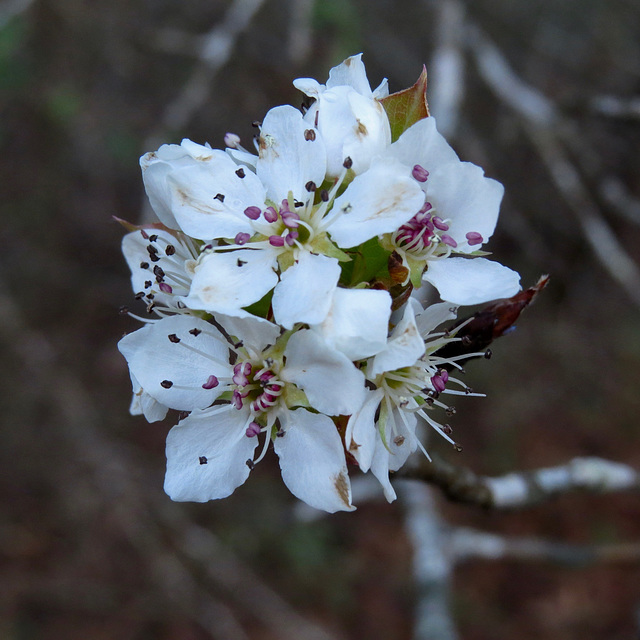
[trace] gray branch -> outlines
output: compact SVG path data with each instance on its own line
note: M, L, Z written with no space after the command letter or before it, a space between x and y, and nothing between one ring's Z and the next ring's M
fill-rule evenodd
M491 509L518 509L530 507L550 500L560 495L576 491L591 493L604 493L640 489L640 474L630 466L594 457L575 458L564 465L529 471L515 472L499 477L479 476L469 469L451 464L434 456L432 461L420 460L416 466L405 468L395 477L418 479L439 487L448 498L454 501L471 504Z

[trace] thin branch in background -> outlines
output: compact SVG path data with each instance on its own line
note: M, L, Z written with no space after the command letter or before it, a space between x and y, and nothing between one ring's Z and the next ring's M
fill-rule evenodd
M299 65L308 59L312 47L313 39L311 22L312 18L314 4L314 0L289 0L290 10L288 32L287 55L292 64Z
M459 0L446 0L437 7L436 45L429 68L429 84L428 95L430 112L437 120L439 132L446 137L454 136L457 128L460 106L464 96L465 85L464 76L465 61L461 49L461 39L464 32L464 7Z
M626 99L611 95L594 96L589 103L589 108L591 112L597 115L613 119L636 120L640 119L640 97L636 96Z
M56 484L61 509L76 517L86 500L78 499L78 479L84 467L90 472L91 496L101 511L112 513L113 520L147 566L147 575L153 576L155 589L214 637L226 640L246 640L246 635L231 609L208 591L225 593L243 617L263 626L275 637L285 640L333 640L333 636L298 613L255 574L211 533L190 522L182 507L153 492L141 493L147 468L131 449L109 437L96 407L82 380L66 367L45 335L29 327L19 306L7 292L8 288L0 287L0 337L20 359L31 385L39 389L58 419L59 434L72 450L70 457L80 468L64 482ZM204 570L207 589L195 579Z
M585 237L599 261L627 293L634 303L640 306L640 269L621 244L591 197L579 173L558 140L561 121L555 106L539 92L522 81L511 68L503 54L477 27L470 27L468 41L477 63L481 76L498 97L523 118L525 130L547 169L556 187L573 213Z
M443 534L443 526L436 508L430 489L419 483L411 482L403 482L399 484L405 512L405 526L413 547L413 569L417 600L415 608L414 640L456 640L458 637L450 611L451 583L453 569L448 550L449 543Z
M239 35L246 30L257 11L261 8L266 0L234 0L224 17L203 39L196 64L190 76L175 99L168 104L161 119L161 129L182 130L197 110L204 105L212 89L212 80L222 67L228 62L235 47ZM154 144L146 144L150 149Z
M416 465L410 468L404 468L395 477L418 479L439 487L447 497L454 501L471 504L492 509L519 509L531 507L550 500L560 495L576 491L592 493L605 493L640 489L640 474L630 466L594 457L575 458L564 465L529 471L515 472L497 477L479 476L469 469L451 464L433 455L432 462L425 459L416 459Z
M452 529L448 534L449 550L455 564L475 559L494 560L512 559L522 561L542 561L570 567L582 567L596 563L615 563L638 562L640 558L640 543L603 544L599 545L577 545L557 542L531 537L512 537L499 535L464 527Z
M0 5L0 29L4 28L7 23L17 15L27 10L34 2L34 0L4 0Z

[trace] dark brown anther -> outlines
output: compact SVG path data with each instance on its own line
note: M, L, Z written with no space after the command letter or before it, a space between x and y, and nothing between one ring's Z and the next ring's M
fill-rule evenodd
M315 183L316 182L310 181L305 184L305 189L309 192L315 192L315 191L317 187Z
M206 456L199 456L198 460L200 465L204 465L208 463L208 460Z
M149 236L144 229L141 229L140 232L142 236L145 240L148 240L149 238Z
M141 269L148 269L150 265L149 264L149 263L144 261L142 263L141 261L140 265L139 265Z
M352 167L353 163L352 159L350 157L346 157L343 163L343 165L346 169L350 169Z
M329 198L329 194L327 190L326 189L322 189L320 193L320 199L324 202L328 202Z
M168 389L172 387L173 386L173 382L168 380L163 380L160 384L164 389Z
M219 200L220 202L224 202L225 198L225 197L223 194L219 193L215 195L214 198L215 199Z
M189 333L195 337L196 337L202 332L201 330L197 328L192 328L194 329L189 330Z
M316 132L312 129L306 129L304 133L304 139L307 141L315 141L316 137Z
M294 201L294 208L298 208L304 206L304 203L299 201Z
M174 333L175 334L170 334L169 333L168 338L172 343L177 344L181 341L179 337Z
M317 129L318 126L319 120L319 111L316 111L314 123L314 125Z
M455 443L453 446L456 451L458 452L462 452L463 450L463 448L461 444Z
M156 234L152 234L154 235L149 236L149 241L152 243L157 241L158 239L158 235Z
M122 305L119 309L119 314L123 315L127 315L129 312L129 307Z
M246 462L246 464L250 470L253 470L254 466L255 468L255 464L252 459L247 459Z
M237 259L237 266L240 267L244 266L247 262L240 259Z
M156 247L151 244L150 244L146 246L146 248L149 254L154 255L158 253L158 251Z
M444 434L450 435L454 432L449 424L446 424L442 426L442 430Z
M259 121L253 121L252 123L252 127L257 128L259 129L262 125L263 124Z
M151 287L152 285L152 281L150 280L146 280L144 284L144 288L147 289Z
M463 336L461 340L461 344L464 346L468 346L472 344L472 339L470 336L466 335L464 336Z
M183 420L189 416L191 412L186 410L184 411L180 411L178 414L178 421L182 421Z
M148 300L153 300L155 296L154 295L153 293L148 293L150 294L146 294L148 295L146 296Z
M393 442L398 446L402 446L405 440L405 437L403 436L398 436L394 438Z
M172 245L167 245L165 252L167 256L171 256L175 254L176 252L176 250L174 246Z
M446 415L450 417L456 414L456 410L455 407L454 407L451 406L447 407L445 411Z
M490 359L492 356L492 351L491 349L487 349L484 354L484 358L486 359Z
M286 432L282 429L279 429L276 433L276 437L277 437L281 438L284 437Z
M153 272L156 277L161 279L165 277L165 274L163 270L160 266L156 265L153 269Z
M246 174L243 168L239 168L239 169L235 171L236 175L240 178L244 178Z
M153 262L157 262L161 259L160 258L158 255L150 253L150 260Z
M464 390L465 394L469 394L473 393L473 389L470 387L466 387Z

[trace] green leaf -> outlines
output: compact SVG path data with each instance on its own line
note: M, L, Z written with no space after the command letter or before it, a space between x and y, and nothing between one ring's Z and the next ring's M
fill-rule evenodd
M427 79L426 67L423 67L423 71L415 84L411 87L388 96L380 100L388 116L391 128L392 142L396 141L404 131L420 120L429 116L428 106L426 97Z

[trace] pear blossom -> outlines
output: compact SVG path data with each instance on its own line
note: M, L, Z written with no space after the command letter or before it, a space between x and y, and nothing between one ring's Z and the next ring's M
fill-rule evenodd
M173 500L202 502L227 497L243 484L272 443L288 490L311 506L331 512L353 510L347 460L377 477L389 502L396 497L389 479L421 445L416 430L422 420L456 447L449 427L433 418L432 408L454 413L440 398L446 394L474 394L455 375L459 360L484 354L477 353L445 358L439 351L458 337L437 327L456 316L458 305L475 304L514 295L520 289L518 273L485 257L482 248L494 233L504 187L471 163L461 161L428 116L423 84L389 97L386 80L372 91L360 54L331 69L325 86L310 78L298 78L293 84L314 101L303 113L288 105L272 108L259 126L255 154L243 148L239 137L228 132L223 150L189 141L164 145L140 159L145 189L160 222L128 233L121 242L135 296L148 307L143 327L125 336L118 345L128 364L133 390L130 412L156 423L173 410L181 414L167 436L165 490ZM398 123L397 95L423 102L419 112ZM444 302L423 308L415 296L425 282L434 286Z
M235 344L209 322L196 317L175 315L150 323L123 338L118 345L129 365L132 377L148 397L163 406L189 412L169 434L167 442L167 470L165 489L174 500L204 501L226 497L245 481L255 463L263 457L271 440L279 457L284 481L295 495L315 507L329 511L352 510L350 488L342 442L331 416L348 415L357 410L364 397L364 376L345 355L330 348L318 333L306 330L280 335L280 327L265 320L220 317L220 326L230 335L245 337ZM254 462L254 456L260 433L264 436L262 451Z
M157 311L163 308L179 313L184 307L181 301L182 297L188 295L199 251L193 240L181 233L159 229L142 229L125 234L122 241L122 252L131 271L131 283L137 299L143 300L149 308Z
M367 361L366 372L369 388L361 408L349 418L345 435L345 447L355 458L363 472L370 470L381 483L388 502L395 500L396 494L389 480L389 472L398 470L418 447L429 457L415 434L419 417L455 447L460 447L450 437L450 427L439 423L430 416L430 408L441 407L451 416L455 410L438 400L441 393L476 395L459 380L449 375L448 369L458 367L456 360L439 357L436 351L456 337L433 330L443 322L456 317L456 308L447 303L438 303L415 315L416 308L421 308L414 299L405 308L402 318L391 332L386 347ZM447 384L458 384L462 390L448 388ZM468 354L466 358L485 354Z
M361 57L362 53L348 58L342 63L331 70L326 85L322 85L312 78L297 78L293 83L296 88L315 100L305 114L305 121L316 128L323 138L327 154L327 176L336 176L340 174L344 160L348 157L352 160L352 169L357 175L368 169L373 158L381 154L391 142L391 131L388 117L379 99L388 96L388 84L386 79L372 92Z

